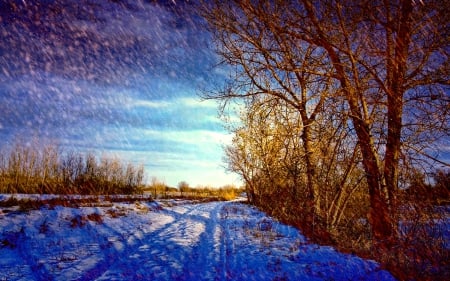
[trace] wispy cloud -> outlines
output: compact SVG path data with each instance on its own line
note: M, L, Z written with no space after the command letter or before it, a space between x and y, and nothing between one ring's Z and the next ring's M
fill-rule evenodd
M146 130L142 130L143 136L147 138L176 141L181 143L194 145L201 146L207 144L212 144L216 145L225 144L229 144L231 141L231 135L223 132L210 131L204 130L168 131Z
M170 102L166 101L161 101L141 100L129 100L126 105L127 107L131 108L138 107L154 109L155 108L165 108L170 106L171 104Z
M218 103L212 100L200 100L199 98L191 97L184 97L186 98L182 98L178 99L178 102L184 106L198 108L208 108L217 109L218 107Z
M209 174L216 182L223 178L221 145L231 142L230 137L223 129L217 116L217 104L213 101L201 101L196 94L199 86L221 75L219 71L210 71L215 58L208 46L208 33L196 27L198 18L189 13L189 2L173 5L165 1L153 1L131 0L119 1L57 0L43 2L38 5L32 1L17 1L14 7L7 3L1 6L0 34L4 35L0 43L0 131L0 146L20 135L24 137L37 137L58 143L64 147L75 150L117 154L129 161L140 162L150 169L148 173L155 176L164 176L170 184L182 180L194 180L194 174L202 178ZM32 9L35 20L29 18Z

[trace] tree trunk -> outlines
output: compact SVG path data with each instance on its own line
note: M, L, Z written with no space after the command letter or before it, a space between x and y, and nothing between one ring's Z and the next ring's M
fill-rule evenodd
M388 45L394 45L394 54L387 58L387 68L388 76L387 87L388 91L387 95L388 109L387 115L388 119L388 132L386 144L386 148L384 174L390 204L392 209L391 212L396 212L397 202L396 194L398 190L399 164L399 158L401 150L401 137L402 123L404 87L407 63L408 50L411 38L411 28L410 19L412 11L412 0L402 1L400 21L395 39L392 37L387 39L389 52L392 48ZM393 36L392 32L387 32L388 36ZM389 27L389 31L395 28Z
M312 204L313 210L312 210L315 215L320 215L321 211L320 204L319 192L318 187L316 181L316 169L315 165L314 152L312 147L311 130L311 125L309 121L304 124L302 136L303 145L305 152L305 160L307 177L308 193L308 197Z
M379 244L383 247L388 247L394 233L394 227L387 195L385 192L386 189L380 169L380 165L372 136L370 130L370 125L362 113L358 101L359 95L355 91L349 82L341 61L331 45L323 44L328 53L336 70L338 76L344 93L350 109L352 123L354 127L358 140L358 144L361 150L363 166L366 174L366 180L369 188L370 206L369 220L372 226L372 233L375 244Z
M369 188L370 204L369 222L371 222L373 238L377 244L386 245L391 239L394 232L393 220L391 216L389 203L385 191L385 187L380 170L376 152L374 150L373 138L371 137L368 124L366 124L359 118L354 115L352 117L358 139L359 147L360 147L363 159L363 164L366 175L366 180Z

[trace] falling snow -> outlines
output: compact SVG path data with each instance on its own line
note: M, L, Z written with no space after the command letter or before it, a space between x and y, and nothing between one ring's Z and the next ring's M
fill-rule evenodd
M186 180L193 184L226 184L234 180L222 170L222 145L229 137L217 117L217 107L204 107L198 97L199 91L210 81L220 81L224 76L218 71L211 71L216 59L210 47L210 39L199 17L195 15L195 9L190 1L136 1L132 0L114 1L63 0L51 1L16 1L6 1L0 5L0 109L0 137L3 145L16 139L38 138L42 142L52 142L71 150L108 152L130 161L144 164L149 176L158 176L175 186L178 181ZM156 136L152 138L143 137L149 129L165 135L167 131L188 135L188 141L196 140L198 131L221 134L221 140L199 141L188 148L181 137L167 141ZM191 161L210 167L210 173L202 179L198 175L205 174L193 166ZM135 104L167 104L171 106L132 106ZM187 99L195 99L195 106L184 106ZM161 163L159 159L170 161L168 165Z

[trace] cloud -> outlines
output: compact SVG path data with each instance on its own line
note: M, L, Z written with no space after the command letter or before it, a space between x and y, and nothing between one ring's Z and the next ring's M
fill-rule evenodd
M231 135L223 132L219 132L203 130L168 131L146 130L142 130L142 133L145 138L156 139L168 141L174 141L185 144L201 146L206 145L230 144L232 138Z
M138 107L154 109L155 108L166 108L166 107L170 106L171 103L166 101L160 101L140 100L134 100L130 99L126 104L127 107L132 108Z
M119 1L57 0L42 2L38 5L32 1L16 1L0 6L0 33L4 37L0 41L0 125L1 145L12 140L19 135L25 138L38 137L43 141L56 142L64 148L86 152L91 151L118 154L130 161L141 163L153 170L155 176L164 175L168 181L181 180L194 180L192 175L214 174L213 179L221 179L223 174L221 145L231 141L217 117L217 105L213 100L201 101L196 94L200 87L220 76L220 72L210 70L216 58L208 46L209 36L206 31L199 29L198 19L191 13L188 3L173 5L164 1L155 1L127 0Z
M199 108L211 108L215 110L218 108L218 103L212 100L201 100L198 98L191 97L187 97L185 98L181 98L178 100L180 104L184 105L183 106Z

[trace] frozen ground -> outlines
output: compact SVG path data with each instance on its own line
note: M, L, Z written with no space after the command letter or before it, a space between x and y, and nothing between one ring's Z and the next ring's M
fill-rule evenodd
M340 253L329 247L323 247L308 243L296 229L276 222L250 206L236 202L217 202L197 204L170 201L154 203L113 203L95 207L68 208L59 206L23 212L0 209L0 280L197 280L395 280L388 272L379 269L375 262Z

